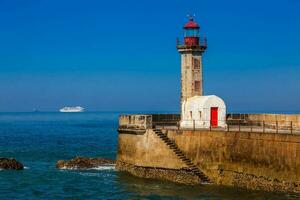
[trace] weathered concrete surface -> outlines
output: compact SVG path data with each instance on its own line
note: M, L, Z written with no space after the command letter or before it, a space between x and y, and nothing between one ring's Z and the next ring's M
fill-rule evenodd
M294 135L280 134L233 132L185 131L181 134L170 131L168 135L175 140L180 149L200 167L206 175L207 175L217 184L237 186L252 189L261 189L269 191L281 191L300 192L300 136Z
M234 186L252 189L258 189L270 191L277 191L300 192L300 136L283 134L253 133L242 132L238 133L233 132L211 131L184 131L180 132L168 130L168 137L174 139L179 148L216 184ZM147 177L148 172L152 174L151 177L154 177L155 171L149 170L152 168L165 169L164 173L160 173L155 177L176 181L176 178L168 178L167 168L180 171L186 167L174 154L150 129L143 135L123 134L119 133L119 140L117 160L117 169L128 171L133 174L138 176ZM124 167L126 163L129 167ZM188 178L188 176L182 176Z
M193 50L187 50L183 51L179 50L181 54L181 103L191 97L195 96L199 96L203 95L203 91L202 62L202 49L201 51Z
M151 115L120 115L119 118L119 128L127 128L140 129L144 129L151 128L152 123L152 119Z
M186 184L199 184L199 182L201 182L200 178L194 174L194 173L187 169L182 168L182 169L163 168L153 167L146 167L134 165L119 161L117 161L117 169L120 171L125 171L130 173L138 177L156 179L164 180L168 180L174 182Z
M166 144L157 136L155 134L151 129L148 129L144 135L124 134L119 134L118 139L118 148L117 161L119 161L138 166L149 167L165 168L172 169L180 169L187 166L183 162L179 160L172 150L170 150Z

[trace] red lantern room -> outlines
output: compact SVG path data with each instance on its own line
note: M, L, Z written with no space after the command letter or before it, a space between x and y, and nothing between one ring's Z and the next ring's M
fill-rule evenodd
M200 26L195 22L194 21L192 17L190 17L189 21L184 27L184 44L188 46L195 46L199 45L199 32Z

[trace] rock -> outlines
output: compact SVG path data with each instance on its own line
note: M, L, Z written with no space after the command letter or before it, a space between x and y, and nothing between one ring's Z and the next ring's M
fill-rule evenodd
M18 170L20 170L24 169L24 168L23 164L14 159L10 158L0 158L0 169Z
M68 161L62 160L57 161L56 166L57 168L62 169L78 169L80 170L89 169L105 165L114 165L115 163L115 161L110 159L102 158L91 158L81 157L77 157Z

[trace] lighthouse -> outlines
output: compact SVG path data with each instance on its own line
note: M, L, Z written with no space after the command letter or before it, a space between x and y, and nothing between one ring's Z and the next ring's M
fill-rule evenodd
M181 55L181 116L180 127L184 129L207 128L215 127L226 128L226 106L224 101L220 97L213 95L203 96L203 79L202 56L207 48L207 39L200 37L200 27L197 22L196 23L192 17L190 17L188 22L184 26L184 37L183 44L180 44L177 40L177 47L178 51Z
M181 55L181 103L191 97L196 96L203 96L203 88L202 65L202 54L206 51L207 47L207 43L206 38L200 38L200 26L196 23L192 17L190 17L188 22L184 25L184 41L182 45L177 42L177 47L178 51Z

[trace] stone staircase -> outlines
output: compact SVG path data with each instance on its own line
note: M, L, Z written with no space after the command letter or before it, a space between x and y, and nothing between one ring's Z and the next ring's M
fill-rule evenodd
M169 138L159 129L153 129L153 130L158 137L175 153L177 157L187 165L188 169L192 172L197 176L198 176L201 181L201 183L211 183L208 177L194 164L192 162L178 147L175 142L174 142Z

